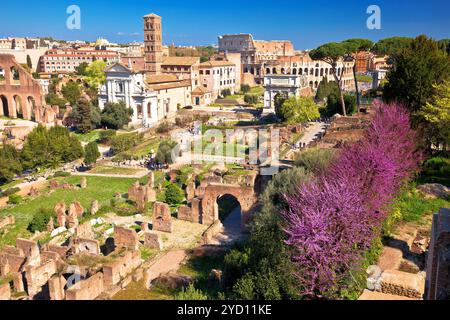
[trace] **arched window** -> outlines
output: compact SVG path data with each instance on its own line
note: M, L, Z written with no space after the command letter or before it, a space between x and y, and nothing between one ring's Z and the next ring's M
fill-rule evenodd
M20 81L20 75L18 69L16 67L12 67L11 70L11 76L13 81Z
M313 81L310 81L309 85L312 90L314 85Z
M148 118L151 118L152 116L151 104L150 101L147 105L147 112Z
M323 77L324 75L324 70L322 67L320 70L320 76Z
M0 83L1 83L5 82L6 78L5 80L6 73L4 69L0 66Z
M22 104L21 98L17 95L16 94L13 98L13 102L15 110L16 110L17 116L19 118L24 118L24 116Z
M283 68L281 68L281 74L285 74L285 69Z
M266 68L266 74L270 74L271 72L270 68Z
M317 67L315 70L315 77L318 77L319 75L319 70Z
M319 83L318 85L318 81L315 81L314 86L317 90Z
M303 69L300 68L299 70L299 74L302 75L303 75Z
M293 68L292 74L295 75L297 75L297 69L295 68Z
M312 67L310 70L310 75L314 75L314 70Z
M275 67L273 68L273 72L271 73L276 74L277 74L277 71Z

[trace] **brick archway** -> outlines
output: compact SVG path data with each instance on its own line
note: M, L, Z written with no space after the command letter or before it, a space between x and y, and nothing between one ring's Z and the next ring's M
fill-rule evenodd
M206 187L202 202L202 223L205 224L210 225L219 220L219 216L217 200L224 195L231 195L235 197L240 204L241 208L241 216L242 226L245 227L250 220L251 214L257 202L257 198L254 187L250 187L238 185L224 184L218 184L212 183Z
M17 118L20 113L25 120L32 120L32 115L40 112L39 111L44 105L43 101L44 95L43 91L40 85L15 59L13 55L7 54L0 54L0 70L2 70L2 79L0 82L0 91L2 98L2 108L0 108L0 114L12 118ZM7 113L3 106L7 105Z

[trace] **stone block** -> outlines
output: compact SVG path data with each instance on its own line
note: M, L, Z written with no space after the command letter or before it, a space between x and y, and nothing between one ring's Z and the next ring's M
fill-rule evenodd
M383 272L380 278L381 293L396 295L414 299L422 299L424 294L425 288L425 280L423 276L419 274L416 275L396 270L387 270Z
M145 246L150 247L148 248L159 250L159 251L163 250L163 242L162 238L160 234L150 233L152 232L148 232L146 233L145 234L145 240L144 242Z

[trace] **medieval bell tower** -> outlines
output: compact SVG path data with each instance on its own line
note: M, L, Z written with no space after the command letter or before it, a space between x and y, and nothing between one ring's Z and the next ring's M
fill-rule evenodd
M144 16L144 34L145 56L145 69L148 73L153 74L159 74L161 71L161 66L163 58L162 43L162 18L155 14L151 14Z

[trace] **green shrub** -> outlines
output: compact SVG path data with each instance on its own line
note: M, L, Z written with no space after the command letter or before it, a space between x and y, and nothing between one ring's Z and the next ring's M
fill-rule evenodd
M175 295L174 299L180 301L197 301L208 300L208 297L200 290L195 289L195 287L191 283L187 289L183 289L182 291Z
M67 177L71 176L71 173L68 172L58 171L53 175L53 178L63 177Z
M170 131L171 127L171 126L167 121L163 121L165 122L160 123L155 131L160 134L168 133Z
M4 197L12 195L20 191L20 188L16 187L12 187L14 188L10 188L5 191L0 193L0 197Z
M169 184L165 189L165 194L166 202L170 205L176 205L180 204L184 201L185 197L183 190L176 184Z
M297 159L296 158L295 165L298 167L303 167L308 172L317 174L321 172L326 169L332 160L335 155L336 151L331 149L308 149L308 150L301 152Z
M115 136L111 139L111 147L113 151L114 155L128 150L136 146L140 143L141 143L143 139L143 134L132 133L130 134L126 134Z
M115 137L117 134L118 133L114 130L110 129L108 130L102 131L100 132L98 142L104 144L110 144L113 137Z
M259 101L259 97L257 95L247 94L244 97L244 99L245 103L250 104L256 105Z
M23 199L20 195L14 194L13 194L9 196L8 204L11 205L17 205L21 203Z
M231 94L231 90L229 89L225 89L221 91L221 97L225 98L226 97L230 96Z
M244 85L241 85L241 92L245 94L251 91L251 89L250 85L246 84L242 84Z
M38 232L42 232L47 230L48 223L49 223L51 218L54 217L54 213L50 210L48 210L41 208L33 217L32 221L29 224L27 229L31 232L33 233Z

